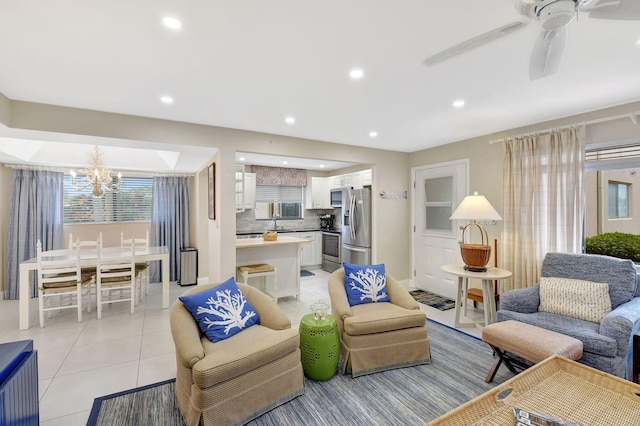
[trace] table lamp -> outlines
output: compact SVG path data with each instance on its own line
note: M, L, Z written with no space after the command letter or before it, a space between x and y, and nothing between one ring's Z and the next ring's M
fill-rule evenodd
M478 272L484 272L487 270L486 265L489 261L491 252L491 247L489 243L487 231L482 225L476 222L478 220L502 220L502 218L484 196L478 195L477 191L472 195L466 196L450 217L450 220L471 220L473 221L464 227L462 233L462 238L460 245L462 258L465 264L464 269L469 271ZM465 232L470 225L476 226L480 231L482 240L480 244L469 244L465 243Z

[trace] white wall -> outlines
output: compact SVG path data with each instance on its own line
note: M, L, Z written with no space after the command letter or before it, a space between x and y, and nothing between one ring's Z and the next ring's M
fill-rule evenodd
M231 129L24 102L8 100L0 94L0 123L13 128L42 132L62 133L165 143L216 147L216 198L217 220L206 220L206 188L202 187L206 179L206 169L200 172L196 181L196 210L199 217L193 221L196 245L200 256L200 273L208 276L210 281L223 279L234 274L235 263L235 152L239 151L353 162L370 165L373 171L373 186L376 191L396 192L409 191L411 167L466 158L470 159L470 191L476 190L487 197L497 210L501 212L501 178L503 148L501 144L489 145L490 140L527 132L640 110L640 102L502 132L429 149L409 154ZM410 200L399 199L383 200L376 196L373 200L373 262L385 262L389 272L401 281L410 278L411 239ZM629 120L619 120L587 127L588 143L636 137L640 136L640 127ZM500 224L488 227L490 239L499 238L502 228ZM0 195L2 205L7 206L8 192ZM6 235L6 214L1 231Z
M219 149L213 160L216 164L216 220L206 219L206 168L198 174L196 196L197 219L193 221L196 245L199 251L199 273L207 275L210 281L225 279L235 273L235 152L240 151L350 162L371 165L373 170L373 187L387 191L409 190L408 154L231 129L62 107L16 101L10 101L10 114L0 117L8 127L39 132L50 132L165 143L215 147ZM389 272L400 280L408 278L410 266L409 237L409 200L382 201L376 197L373 201L373 261L385 263ZM42 133L42 140L46 140L46 134ZM100 142L109 143L108 138Z
M640 101L626 105L555 120L462 141L413 153L410 155L409 166L413 167L470 158L470 192L478 191L480 195L485 195L500 214L502 214L502 166L504 155L504 144L490 144L491 141L514 135L608 117L640 111ZM634 124L632 120L627 118L596 124L588 125L586 129L587 145L601 142L635 140L640 144L640 124ZM498 249L500 252L500 242L503 229L502 221L495 225L487 226L490 241L498 238ZM489 264L494 264L492 259Z

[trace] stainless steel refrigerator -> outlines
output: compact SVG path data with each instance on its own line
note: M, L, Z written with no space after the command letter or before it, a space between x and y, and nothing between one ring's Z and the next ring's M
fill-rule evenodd
M371 189L349 189L343 192L342 209L342 262L357 264L371 264Z

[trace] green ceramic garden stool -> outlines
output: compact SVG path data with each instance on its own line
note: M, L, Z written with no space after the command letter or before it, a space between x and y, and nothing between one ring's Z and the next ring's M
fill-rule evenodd
M334 376L337 370L339 358L339 339L337 325L334 317L330 315L326 315L321 319L316 319L315 314L309 314L304 316L301 320L299 328L300 340L300 346L302 357L302 364L305 375L312 380L321 381L327 380Z

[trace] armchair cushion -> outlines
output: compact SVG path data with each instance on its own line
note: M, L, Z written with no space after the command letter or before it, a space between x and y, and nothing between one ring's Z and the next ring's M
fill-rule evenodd
M603 319L611 310L611 303L608 283L596 283L590 281L551 277L540 277L540 302L539 311L553 313L569 317L597 323L601 323Z
M228 338L255 324L259 324L260 320L258 313L248 301L240 290L233 277L219 285L204 291L179 297L180 300L192 315L207 338L213 342L218 342Z
M421 327L425 325L425 314L420 310L409 310L391 303L382 302L374 304L364 304L352 307L354 316L344 319L344 329L346 333L352 336L359 335L365 335L416 327Z
M203 389L224 383L248 372L273 363L296 351L299 345L299 336L297 331L293 329L281 330L274 330L260 325L256 325L226 340L214 343L203 337L201 341L206 355L201 361L194 365L192 371L194 384Z
M628 259L620 259L607 256L589 254L547 253L543 262L540 275L544 277L559 277L608 283L612 309L631 300L636 291L636 272L632 261Z
M350 264L345 262L343 265L345 270L345 288L350 306L375 302L389 302L390 299L386 291L386 276L384 264L372 265L362 265Z

